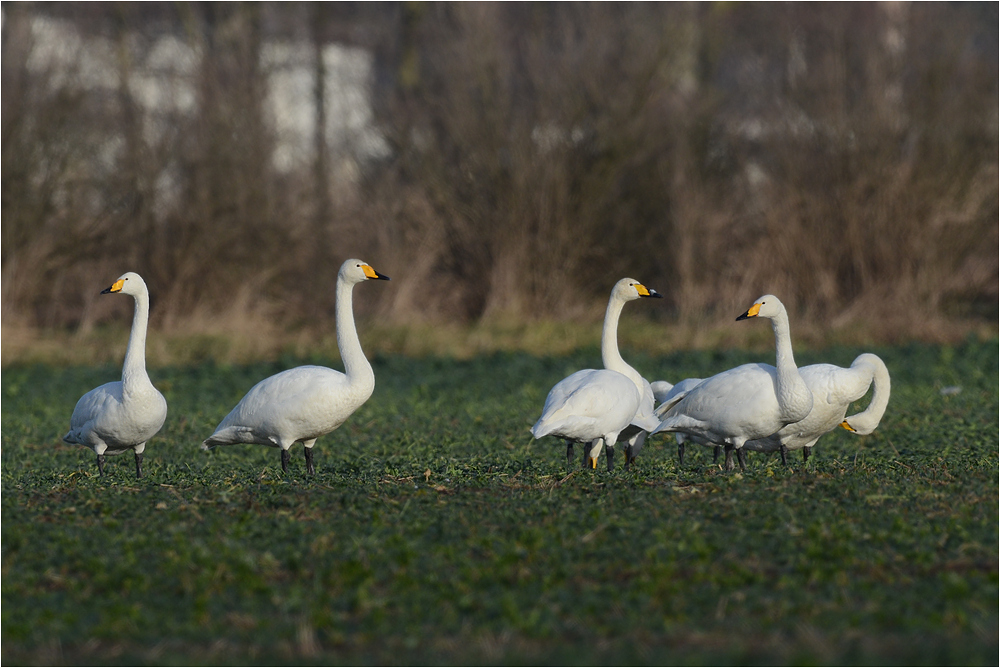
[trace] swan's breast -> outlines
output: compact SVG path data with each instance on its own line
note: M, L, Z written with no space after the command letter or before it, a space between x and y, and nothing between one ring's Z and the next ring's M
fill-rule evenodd
M165 421L167 410L166 402L162 395L151 386L127 394L123 393L122 382L115 381L98 387L84 395L78 402L71 419L72 429L83 445L94 445L97 440L106 443L110 450L123 450L144 442L157 433Z

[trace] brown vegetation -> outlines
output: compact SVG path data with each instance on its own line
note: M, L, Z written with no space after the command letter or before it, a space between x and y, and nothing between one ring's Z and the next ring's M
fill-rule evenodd
M636 276L665 293L667 305L649 316L686 333L671 337L683 345L706 345L701 337L766 291L781 295L804 332L860 332L865 339L950 338L972 330L995 332L998 311L998 27L996 4L426 4L94 4L4 5L2 76L2 310L5 348L27 330L89 330L129 307L96 294L126 269L143 273L152 291L154 328L188 337L264 331L273 341L304 330L313 343L332 330L332 289L336 269L344 257L362 256L394 279L384 290L368 290L357 306L386 326L486 328L552 320L599 321L609 287L622 275ZM301 46L312 75L314 136L289 165L275 166L281 135L267 103L277 76L265 54L276 44ZM329 102L326 49L336 43L372 55L368 84L372 116L365 131L330 133L345 111ZM76 58L45 58L52 25L81 36ZM104 49L104 70L94 74L89 53ZM176 44L174 59L163 58L164 44Z

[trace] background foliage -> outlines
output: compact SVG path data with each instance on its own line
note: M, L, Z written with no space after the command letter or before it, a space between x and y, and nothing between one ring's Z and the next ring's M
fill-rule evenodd
M228 331L330 327L333 275L344 257L361 256L398 281L363 307L396 324L575 318L601 312L608 286L623 275L635 276L665 292L669 306L657 316L668 322L700 323L740 310L765 291L779 294L799 321L823 331L863 328L878 339L956 338L979 322L995 328L998 298L998 21L995 3L706 4L437 4L419 3L120 3L10 4L3 6L2 303L5 327L91 327L121 314L95 293L128 268L144 275L154 294L154 326L181 332ZM291 79L274 69L278 46L301 55L315 135L280 167L281 131L267 106ZM336 44L371 63L362 81L371 117L351 126L350 108L330 104L325 55ZM53 25L59 28L62 59L51 57Z

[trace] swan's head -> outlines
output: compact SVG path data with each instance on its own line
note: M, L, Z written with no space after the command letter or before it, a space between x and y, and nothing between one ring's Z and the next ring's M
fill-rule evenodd
M361 260L355 259L349 259L342 264L338 274L339 279L347 282L353 285L368 280L390 280L388 276L381 274L374 269L367 263Z
M117 293L121 293L134 296L147 291L146 285L141 277L137 274L133 272L127 272L118 278L112 285L101 292L101 294Z
M660 298L663 296L652 289L648 288L638 281L631 278L623 278L617 282L611 293L624 301L628 301L643 298Z
M853 433L860 435L868 435L874 432L880 422L881 414L876 416L868 415L862 413L850 417L841 422L839 426Z
M754 317L759 317L772 318L780 314L785 312L785 308L779 299L773 295L766 295L757 299L753 305L744 313L735 319L738 321Z

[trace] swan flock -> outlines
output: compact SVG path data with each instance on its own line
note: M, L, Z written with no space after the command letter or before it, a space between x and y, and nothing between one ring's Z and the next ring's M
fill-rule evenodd
M745 471L745 451L780 452L783 463L789 451L802 449L804 461L821 436L839 427L860 435L872 434L885 413L890 395L890 373L880 358L870 353L859 355L848 369L821 363L800 368L795 365L788 313L775 295L760 296L736 321L763 318L771 321L775 344L775 364L747 363L706 378L686 378L674 384L660 380L651 383L622 358L617 339L619 319L626 302L662 296L635 279L623 278L613 286L605 314L601 343L602 368L576 371L553 386L530 433L536 440L552 435L565 441L567 464L573 466L575 443L584 444L583 467L594 469L603 451L611 472L617 441L624 440L624 468L632 466L648 437L662 432L675 434L681 467L688 442L726 452L725 469L734 469L733 454ZM280 449L282 472L288 471L291 446L303 444L307 474L315 474L313 450L318 438L335 430L372 396L376 377L361 347L353 314L353 290L358 283L390 279L362 260L349 259L340 266L335 287L335 318L337 341L345 371L310 365L291 368L261 380L249 390L201 445L204 450L235 444L258 444ZM105 475L105 457L133 451L137 478L143 477L142 461L146 443L160 431L167 417L167 401L151 382L144 363L149 311L149 292L141 276L128 271L101 294L125 294L134 298L134 315L120 381L109 382L84 394L76 404L64 442L89 448L97 455L98 475ZM866 395L874 387L869 407L848 417L848 406Z

